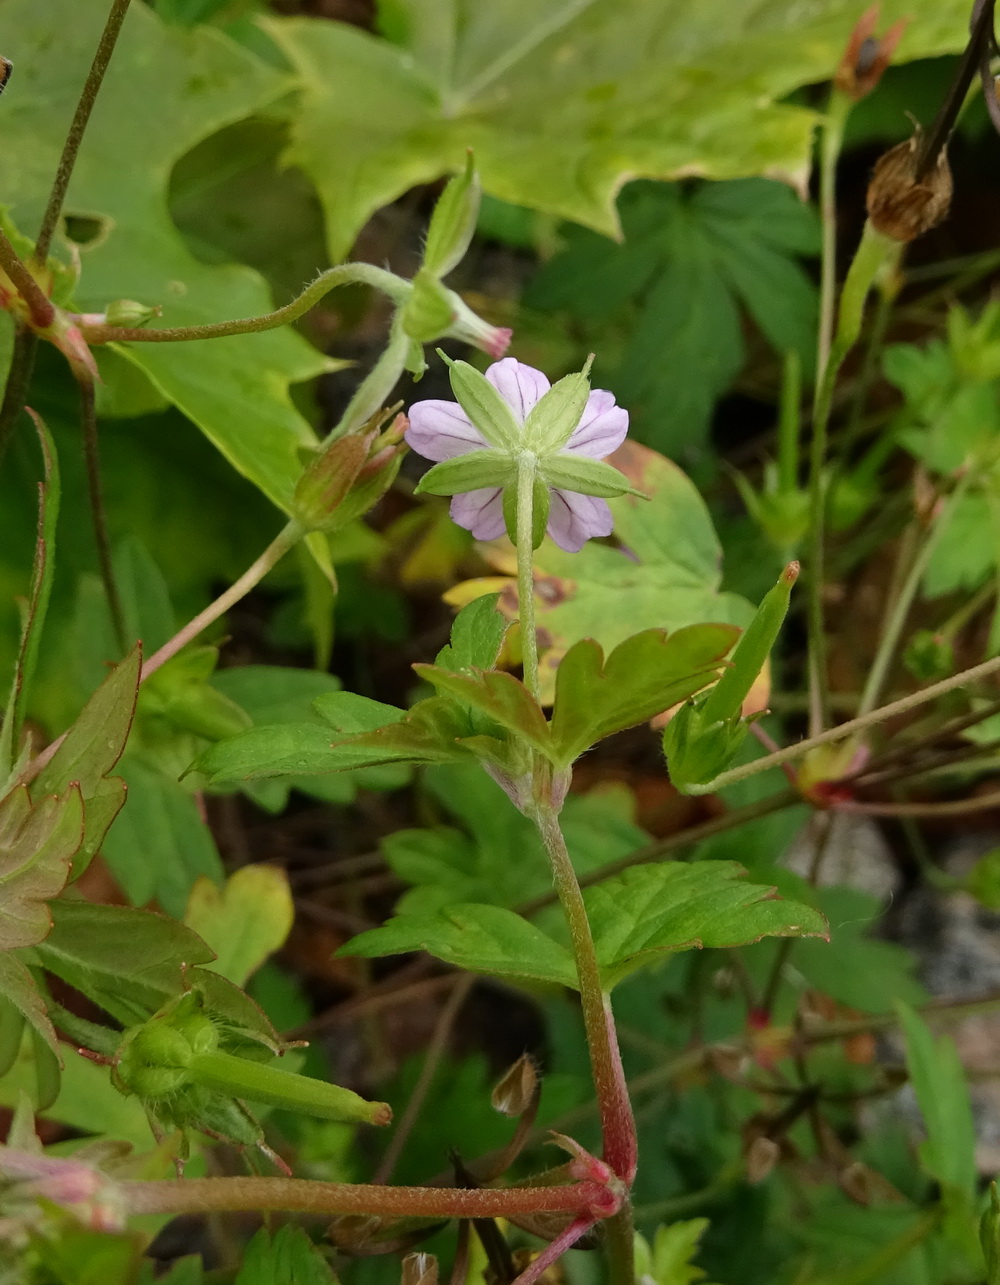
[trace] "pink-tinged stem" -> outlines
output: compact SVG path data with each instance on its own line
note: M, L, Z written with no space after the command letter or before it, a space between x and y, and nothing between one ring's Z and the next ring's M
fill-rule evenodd
M581 1217L576 1219L535 1257L526 1269L517 1276L511 1285L534 1285L547 1268L559 1258L561 1254L572 1247L596 1222L593 1218Z
M234 584L187 624L144 663L140 677L140 683L145 680L254 588L281 559L302 538L303 530L295 520L290 520L270 545ZM20 783L29 785L52 759L65 739L67 733L63 733L31 760L19 778Z
M240 600L263 579L266 575L303 536L303 530L295 520L290 520L270 545L236 582L186 625L144 663L141 681L146 679Z
M551 805L540 804L533 814L551 863L555 885L568 925L577 969L586 1034L602 1124L604 1160L625 1186L630 1186L636 1172L637 1148L634 1118L623 1072L614 1021L609 999L603 994L598 961L582 895L556 814Z
M399 307L405 302L413 288L410 283L381 268L363 263L350 263L331 268L323 272L290 303L267 314L199 325L167 328L121 327L105 324L80 324L80 330L85 340L91 345L112 342L184 342L263 332L289 324L305 314L333 289L346 284L365 284L382 291Z
M121 1190L130 1215L204 1213L275 1210L328 1215L351 1214L452 1218L511 1217L548 1212L576 1213L590 1225L594 1220L590 1210L607 1202L607 1189L591 1181L548 1187L514 1187L499 1189L461 1189L326 1183L303 1179L268 1177L229 1177L121 1183Z

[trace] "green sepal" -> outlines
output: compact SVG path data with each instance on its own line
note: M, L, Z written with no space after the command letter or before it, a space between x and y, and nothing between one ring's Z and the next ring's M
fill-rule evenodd
M627 494L642 498L648 498L644 493L632 487L622 473L610 464L570 452L562 452L556 455L543 457L538 464L546 483L551 487L603 498L612 498Z
M523 427L517 420L511 408L496 389L482 373L466 362L453 360L439 350L439 354L449 367L449 376L452 390L457 400L473 424L493 447L506 451L514 451L522 445Z
M475 233L481 200L481 186L470 149L464 170L450 179L436 204L430 221L424 252L424 269L438 279L445 277L461 262Z
M735 758L747 735L748 722L738 717L726 720L707 721L704 716L704 705L688 703L675 713L663 733L663 746L672 785L683 794L689 786L707 784L728 768Z
M537 472L532 475L532 550L537 549L541 545L546 533L551 501L550 492L542 477ZM513 483L505 487L502 498L503 512L507 534L513 544L517 545L517 519L519 476Z
M766 594L753 618L742 635L732 656L731 663L708 696L703 709L703 717L706 724L729 720L740 715L743 703L762 669L774 645L788 609L791 591L799 573L799 564L793 561L784 569L776 585Z
M442 336L449 328L454 318L454 311L447 291L428 268L424 267L419 270L413 279L412 290L401 312L401 325L408 336L421 343L427 343Z
M593 358L589 357L583 371L569 374L560 380L546 392L529 412L524 423L523 440L526 447L540 454L561 450L579 423L590 395L589 371Z
M450 496L472 490L505 487L516 475L517 465L506 452L495 450L477 450L436 464L423 476L415 489L415 494L428 494Z

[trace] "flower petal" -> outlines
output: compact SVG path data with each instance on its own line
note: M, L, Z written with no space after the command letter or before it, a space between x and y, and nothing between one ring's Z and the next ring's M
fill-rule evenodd
M529 412L552 385L543 373L512 358L506 358L491 365L485 372L485 377L498 391L522 423Z
M623 408L616 406L614 394L609 391L596 389L591 392L579 423L561 449L574 452L596 459L603 459L619 447L627 434L629 419L628 412Z
M613 518L609 507L603 499L555 488L551 493L551 503L547 528L548 533L558 546L568 552L578 552L589 538L609 535L613 529Z
M457 403L441 400L423 400L411 406L408 413L409 425L404 434L406 442L418 454L437 463L476 450L488 449L489 444Z
M450 517L460 526L471 531L476 539L486 541L495 539L502 535L506 529L504 517L501 488L483 488L455 495L451 501Z

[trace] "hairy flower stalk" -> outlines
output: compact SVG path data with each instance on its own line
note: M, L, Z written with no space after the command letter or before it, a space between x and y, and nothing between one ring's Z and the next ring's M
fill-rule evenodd
M517 550L520 624L525 686L537 700L538 680L532 554L547 533L564 551L577 552L589 538L611 534L613 519L605 498L634 492L621 473L602 461L624 441L629 417L608 391L590 389L587 368L552 385L542 373L511 358L493 364L483 376L463 363L451 363L451 384L458 403L430 399L411 406L406 441L416 452L436 462L417 490L452 497L451 517L481 540L495 539L506 531ZM538 829L551 864L554 882L569 928L579 984L586 1035L602 1123L604 1161L626 1194L636 1174L636 1133L610 1003L604 990L589 920L557 817L567 782L554 780L551 765L535 754L526 811ZM608 1215L616 1225L609 1241L613 1280L623 1284L633 1278L630 1221L627 1198ZM580 1217L543 1255L545 1266L576 1240L594 1220Z

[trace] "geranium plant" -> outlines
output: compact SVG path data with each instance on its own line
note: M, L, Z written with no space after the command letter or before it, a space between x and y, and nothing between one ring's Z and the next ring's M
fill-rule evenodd
M967 55L937 127L894 150L875 171L864 235L838 292L831 182L847 111L876 82L902 34L898 24L876 45L873 13L861 18L833 81L821 127L824 248L809 461L800 460L800 361L786 359L777 466L759 495L742 479L749 510L782 555L755 605L720 588L718 544L702 499L679 469L627 439L630 411L589 379L593 359L557 380L507 353L512 330L489 323L446 281L472 246L483 197L473 154L464 143L430 216L419 262L410 276L359 261L326 268L286 305L236 318L204 315L208 265L149 234L158 275L129 281L127 202L86 240L72 239L74 175L87 182L89 126L120 39L145 66L190 56L206 93L242 93L260 40L283 68L258 62L277 104L306 53L300 23L238 14L202 41L195 5L112 2L45 201L14 200L0 212L0 304L7 319L0 459L39 448L36 548L0 736L0 1088L10 1084L11 1126L0 1160L0 1266L32 1282L73 1281L75 1244L85 1265L116 1254L109 1285L152 1279L140 1263L152 1217L243 1212L325 1215L333 1244L353 1256L404 1250L403 1280L430 1283L438 1265L419 1245L454 1222L455 1239L436 1242L456 1285L469 1279L472 1231L502 1285L531 1285L571 1247L600 1248L613 1285L693 1279L700 1223L664 1225L650 1244L635 1232L633 1203L644 1160L619 1031L617 987L694 952L726 951L743 1000L732 1045L698 1009L676 1074L718 1075L769 1104L748 1119L717 1184L762 1182L778 1162L797 1160L807 1123L817 1156L847 1196L885 1190L824 1115L853 1094L817 1068L816 1047L893 1020L904 1030L908 1074L928 1122L921 1162L930 1194L892 1193L914 1217L864 1268L829 1280L867 1281L926 1241L957 1280L997 1271L995 1193L976 1234L974 1141L960 1064L904 1002L893 1018L837 1014L794 977L789 958L816 960L832 934L818 872L835 814L911 815L926 803L870 792L918 778L940 743L996 716L981 687L1000 670L996 653L958 673L941 638L901 648L908 614L949 522L976 496L994 496L995 447L974 436L957 462L934 439L928 380L899 363L899 383L913 399L900 441L924 462L931 498L908 534L876 654L851 719L833 721L822 568L846 467L828 446L839 374L861 336L869 298L895 299L903 244L945 217L951 189L944 147L973 68L986 56L986 5L977 6ZM445 811L465 808L472 837L399 830L382 841L412 889L380 926L359 925L337 955L365 960L421 952L449 967L539 994L569 995L580 1019L599 1143L569 1124L534 1137L545 1086L531 1057L519 1057L491 1094L507 1138L413 1184L387 1181L428 1086L416 1090L374 1181L339 1181L283 1154L269 1112L360 1130L390 1128L391 1105L302 1068L302 1039L282 1034L247 989L249 977L285 942L295 912L285 874L248 864L225 879L200 807L240 793L278 813L294 788L326 803L406 780L393 771L445 767L455 774ZM409 501L450 496L450 517L505 574L451 587L464 599L444 646L412 664L415 698L406 706L342 687L323 667L290 680L282 666L219 666L219 622L294 553L307 600L335 601L338 545L372 535L362 521L392 492L411 451ZM233 582L181 627L146 563L130 578L116 559L99 453L100 405L128 398L179 408L281 512L281 528ZM67 371L78 393L105 673L62 733L40 738L31 717L64 536L60 455L35 369ZM780 784L655 843L601 800L575 793L596 745L652 722L675 795L711 795L783 767ZM317 433L288 399L288 383L330 363L287 328L340 286L364 287L384 297L384 346L328 430ZM797 880L768 861L676 852L800 806L816 830L811 878ZM761 723L800 569L805 571L808 735L779 745ZM149 1141L138 1154L110 1127L69 1154L44 1149L39 1120L78 1094L86 1076L90 1095ZM289 1225L250 1242L238 1282L326 1278L327 1267L302 1229ZM753 93L765 152L784 160L802 120L775 101L793 88L791 71ZM991 318L952 322L954 366L995 381ZM352 58L381 57L401 96L413 92L400 36L377 54L359 32ZM142 858L167 832L184 837L169 878L143 883ZM562 189L541 206L604 226L596 201ZM883 725L919 709L937 720L901 745L879 738ZM421 397L411 386L441 358L455 400ZM504 77L532 48L479 68L464 102ZM926 682L883 703L896 653ZM92 882L102 848L123 894L101 900ZM264 283L232 273L231 297L260 303ZM87 278L117 234L125 268ZM428 345L474 346L492 361L481 369ZM16 32L38 33L21 0L0 7ZM343 203L347 227L368 201L362 179ZM535 1251L516 1261L504 1229L529 1233ZM238 1165L205 1164L211 1141L230 1144ZM770 952L752 975L739 950L759 943ZM413 161L408 181L436 178L435 164ZM166 174L171 147L152 137L149 149ZM674 171L603 157L611 170ZM240 115L221 101L212 106L220 129ZM518 195L516 160L496 188ZM731 173L711 128L714 172ZM308 113L292 148L309 152ZM966 884L984 897L989 869ZM114 279L124 296L94 298ZM239 387L245 421L226 400ZM489 863L492 824L505 827ZM457 90L443 116L461 115Z

